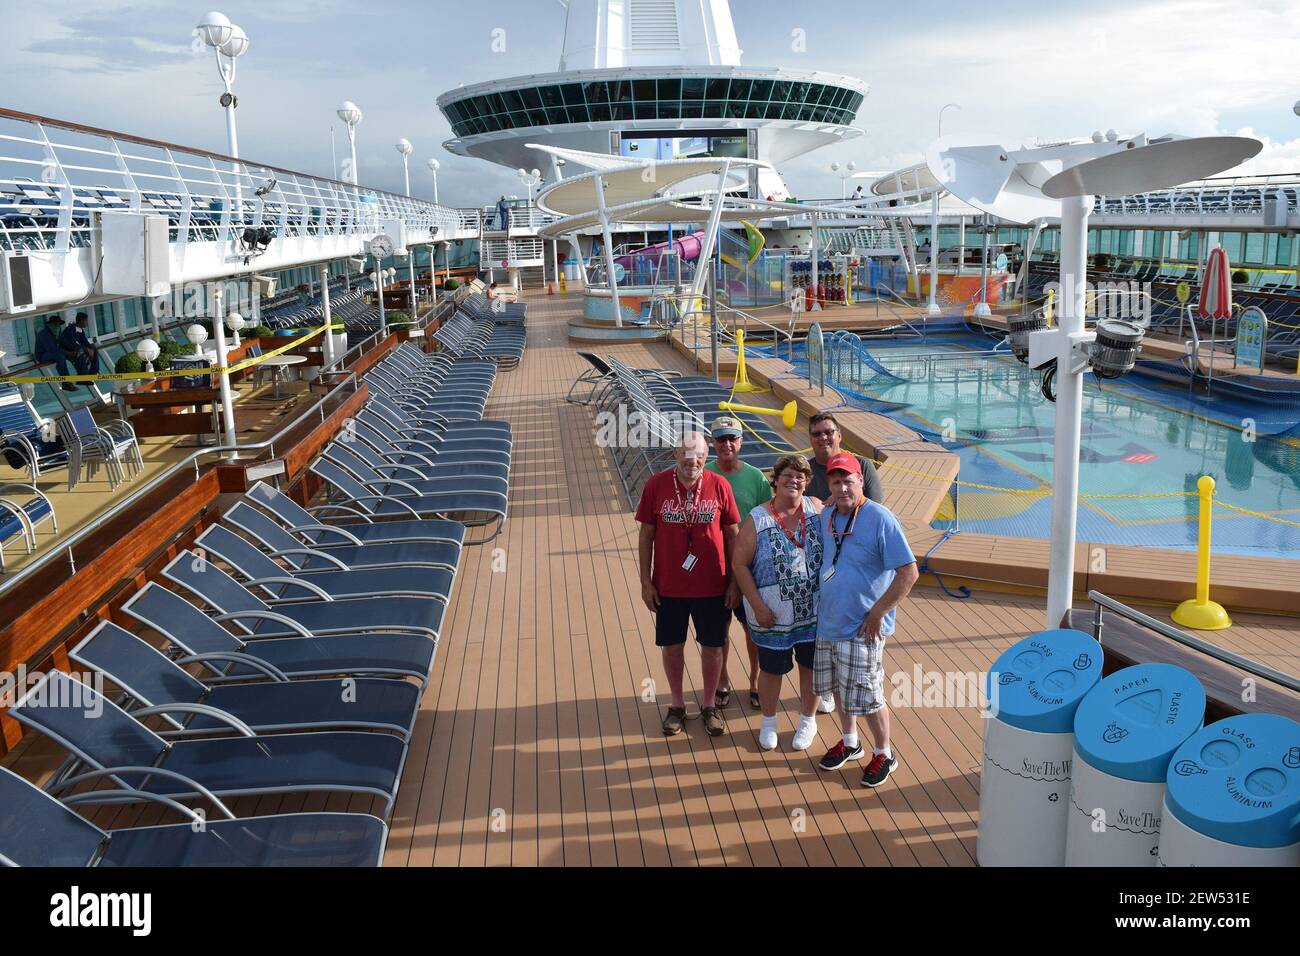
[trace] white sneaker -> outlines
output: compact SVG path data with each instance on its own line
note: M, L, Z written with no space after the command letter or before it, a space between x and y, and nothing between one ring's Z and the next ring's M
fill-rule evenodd
M833 693L828 693L819 698L816 710L820 713L834 713L835 709L835 699Z
M761 730L758 739L761 748L765 750L772 750L776 748L778 744L778 738L776 730Z
M817 729L816 720L804 722L802 720L793 738L792 744L793 750L805 750L809 748L817 734Z

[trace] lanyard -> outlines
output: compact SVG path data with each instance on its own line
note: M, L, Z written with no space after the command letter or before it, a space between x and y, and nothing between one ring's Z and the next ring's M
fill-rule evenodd
M804 549L806 538L806 517L801 500L800 504L799 527L799 534L797 539L786 527L782 518L770 501L768 505L770 512L789 541L800 550Z
M686 528L686 551L691 552L694 523L700 512L701 483L703 482L703 475L698 479L694 488L689 490L684 488L674 471L675 504L682 515ZM686 499L683 504L683 493Z
M835 541L835 548L831 564L833 569L839 558L844 541L853 532L862 503L861 500L855 507L851 517L844 531L840 532L835 530L835 519L838 512L833 509L830 516L830 532Z

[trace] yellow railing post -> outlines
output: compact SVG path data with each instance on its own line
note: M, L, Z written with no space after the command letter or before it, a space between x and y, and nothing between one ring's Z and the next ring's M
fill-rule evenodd
M748 381L744 349L745 333L743 329L737 328L735 332L737 358L733 389L733 393L745 393L756 392L761 390Z
M1196 597L1182 602L1171 615L1173 621L1181 626L1201 630L1227 629L1232 623L1225 609L1219 604L1209 599L1209 586L1212 508L1216 483L1210 475L1199 478L1197 485L1200 499L1198 536L1196 584Z

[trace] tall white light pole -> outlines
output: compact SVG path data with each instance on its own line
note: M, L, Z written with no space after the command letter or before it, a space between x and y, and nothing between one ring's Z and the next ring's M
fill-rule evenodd
M357 165L355 133L357 125L363 120L363 112L351 101L344 101L336 112L340 119L346 124L351 151L351 182L355 185L359 184Z
M412 144L406 138L401 138L395 145L396 149L402 157L404 173L405 189L405 193L408 197L411 195L410 191L409 168L409 157L413 150Z
M427 161L427 167L432 174L434 191L434 203L439 205L438 188L438 171L440 168L440 162L436 158L432 158Z
M941 311L936 300L938 264L939 202L940 190L937 183L931 197L930 238L930 271L927 310L927 314L931 316L939 315ZM942 137L942 122L944 112L950 108L961 109L960 105L955 103L947 103L939 110L938 125L939 136Z
M235 111L239 101L233 92L237 59L247 51L250 41L245 31L219 12L214 11L206 14L196 28L196 33L209 48L213 49L224 88L224 92L219 101L226 113L229 156L239 158Z

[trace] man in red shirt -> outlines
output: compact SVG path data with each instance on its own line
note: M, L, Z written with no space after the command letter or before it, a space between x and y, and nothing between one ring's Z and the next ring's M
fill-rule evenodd
M675 467L652 476L645 485L635 519L640 523L639 559L643 601L655 617L656 645L660 647L672 701L662 725L666 736L681 733L685 716L683 689L684 648L689 620L694 622L702 660L702 699L710 705L700 709L706 732L717 737L726 731L721 714L715 703L729 621L728 609L739 600L730 572L730 551L741 519L729 484L722 476L705 470L708 443L700 432L686 432L674 452Z

